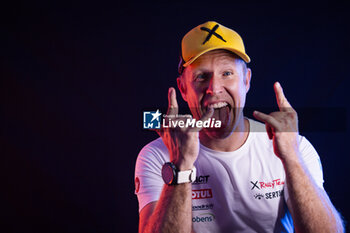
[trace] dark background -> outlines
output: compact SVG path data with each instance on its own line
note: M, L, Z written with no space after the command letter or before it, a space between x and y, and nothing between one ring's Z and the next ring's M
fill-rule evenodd
M349 201L348 165L350 161L348 150L349 142L349 90L349 7L341 2L309 4L301 3L290 4L268 1L263 3L209 2L204 1L167 3L159 2L150 3L61 3L57 4L39 3L19 3L1 8L1 56L0 109L1 129L0 133L1 177L1 232L136 232L138 227L138 205L134 190L134 167L138 152L146 144L157 137L156 133L142 129L142 111L146 108L155 108L167 106L167 88L176 85L178 54L181 38L188 30L208 20L215 20L228 27L235 29L243 37L247 52L252 60L250 64L253 74L250 91L247 97L247 105L253 108L276 107L272 85L276 80L280 81L292 106L307 109L317 108L314 114L299 112L301 133L308 138L319 152L323 165L325 180L324 185L334 204L347 221L350 216ZM333 113L335 106L339 112Z

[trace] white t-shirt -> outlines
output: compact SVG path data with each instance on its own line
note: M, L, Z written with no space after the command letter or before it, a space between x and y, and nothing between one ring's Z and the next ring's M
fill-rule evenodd
M199 155L195 163L197 170L197 179L192 185L192 221L194 231L199 233L210 232L293 232L293 222L286 204L288 197L285 182L285 172L281 160L273 153L272 141L268 138L265 128L265 124L249 119L250 131L246 142L237 150L230 152L221 152L213 150L201 145ZM169 160L169 152L160 137L147 145L141 150L136 162L135 177L136 192L139 202L139 211L149 203L159 199L164 184L161 174L162 165ZM323 189L323 177L321 164L317 152L306 138L300 136L300 149L306 166L317 185Z

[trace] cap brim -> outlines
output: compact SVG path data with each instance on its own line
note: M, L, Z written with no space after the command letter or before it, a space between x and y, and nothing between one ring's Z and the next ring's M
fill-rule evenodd
M194 57L190 59L190 60L183 64L183 67L187 67L188 66L192 63L199 57L205 53L209 52L210 51L220 49L224 49L232 52L241 58L247 63L251 62L250 61L250 59L248 55L237 50L229 47L227 47L221 46L223 47L217 46L219 47L213 47L203 51Z

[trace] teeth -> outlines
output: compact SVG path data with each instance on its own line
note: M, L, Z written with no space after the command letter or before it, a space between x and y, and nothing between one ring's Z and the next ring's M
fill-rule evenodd
M211 104L207 107L216 109L218 108L221 108L228 105L226 102L219 102L217 103Z

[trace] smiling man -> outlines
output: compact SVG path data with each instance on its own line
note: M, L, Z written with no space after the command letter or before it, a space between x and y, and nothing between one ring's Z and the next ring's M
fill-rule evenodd
M298 134L297 114L284 95L281 85L277 81L274 86L279 111L268 114L255 111L253 116L265 124L244 117L243 112L247 93L250 89L251 71L245 64L251 61L245 51L242 39L236 32L217 23L210 21L196 27L187 33L182 40L182 56L179 67L178 87L183 98L188 104L195 119L204 121L213 118L221 121L221 128L176 127L159 130L160 138L150 143L142 149L137 160L135 173L136 193L139 200L140 222L139 232L295 232L330 232L343 232L341 218L330 201L323 187L323 177L321 164L317 152L307 140ZM170 121L181 121L184 117L178 117L178 108L175 89L170 87L168 95Z

